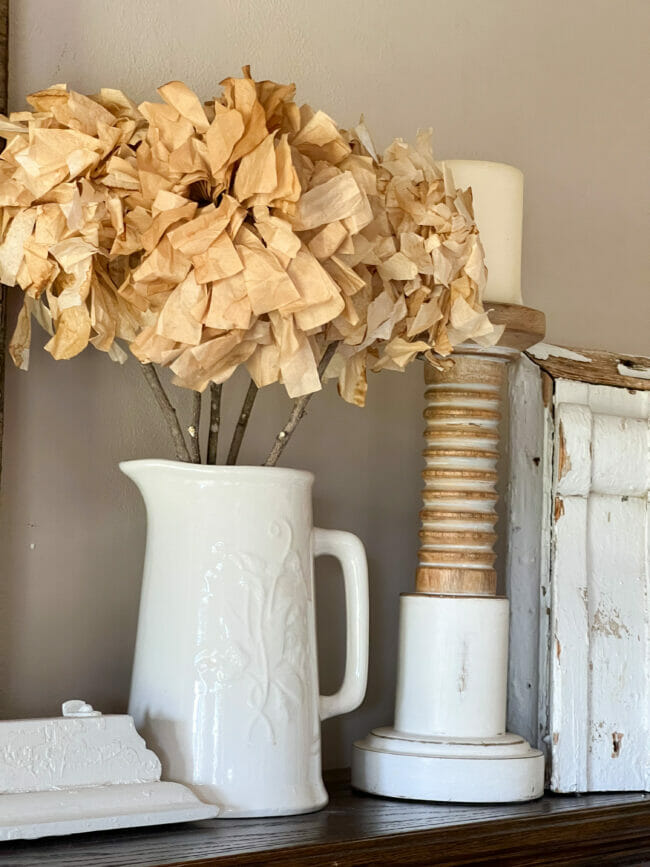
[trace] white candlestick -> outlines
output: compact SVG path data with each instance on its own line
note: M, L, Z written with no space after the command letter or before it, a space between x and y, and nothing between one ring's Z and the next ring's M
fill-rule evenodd
M521 283L521 260L523 205L523 174L519 169L506 164L484 161L460 160L446 160L444 165L451 170L457 189L472 188L475 217L484 249L488 274L483 301L522 304Z

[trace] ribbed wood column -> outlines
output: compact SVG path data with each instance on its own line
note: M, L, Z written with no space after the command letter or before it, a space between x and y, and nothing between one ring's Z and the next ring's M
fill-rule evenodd
M496 490L501 391L507 362L519 353L508 349L483 350L460 347L444 365L443 371L425 365L426 388L424 470L423 509L420 514L422 527L416 585L418 591L456 594L495 595L496 589L495 556L494 552L497 494Z

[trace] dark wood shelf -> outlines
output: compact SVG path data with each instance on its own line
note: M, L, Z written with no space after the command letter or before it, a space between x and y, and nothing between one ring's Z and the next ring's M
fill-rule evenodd
M578 796L547 796L537 802L496 806L447 805L380 799L355 793L344 780L330 783L330 806L315 814L274 819L213 820L181 825L0 844L0 867L153 867L189 865L311 865L410 865L482 863L504 865L573 864L577 865L650 864L650 796L646 794L609 794Z

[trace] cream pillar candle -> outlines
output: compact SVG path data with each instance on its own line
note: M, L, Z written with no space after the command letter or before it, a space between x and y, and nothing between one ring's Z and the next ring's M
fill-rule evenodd
M521 259L523 204L523 172L512 166L496 162L465 160L445 160L444 165L451 170L456 187L460 189L472 188L475 218L485 252L488 275L483 301L522 304L521 283Z

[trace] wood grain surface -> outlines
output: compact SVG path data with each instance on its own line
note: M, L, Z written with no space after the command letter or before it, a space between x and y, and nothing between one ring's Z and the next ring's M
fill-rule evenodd
M523 350L543 340L546 328L545 315L542 311L517 304L496 303L486 302L486 307L491 322L496 325L505 325L505 331L498 345Z
M635 390L650 391L650 357L625 355L597 350L558 347L558 355L549 354L547 358L540 358L538 352L528 354L532 361L554 378L559 378L601 385L606 385ZM564 351L585 359L569 358L561 354Z
M495 595L497 578L493 566L496 556L494 552L497 492L498 431L503 383L508 356L494 355L490 351L466 353L460 350L441 364L441 369L425 366L425 438L421 523L416 589L423 592Z
M491 806L445 805L382 799L354 793L346 782L330 783L330 806L314 814L274 819L212 820L192 824L9 843L0 845L1 867L153 867L189 865L315 865L446 864L450 865L474 863L507 865L572 864L578 865L643 864L650 858L650 796L639 794L572 796L549 796L532 803Z

